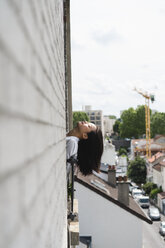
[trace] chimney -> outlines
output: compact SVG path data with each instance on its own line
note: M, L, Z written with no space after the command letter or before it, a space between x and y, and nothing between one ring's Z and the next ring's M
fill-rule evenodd
M109 166L108 169L108 184L112 186L112 187L116 187L116 173L115 166Z
M119 177L118 180L118 201L122 203L127 206L129 206L129 183L127 181L127 176L123 176L125 177Z

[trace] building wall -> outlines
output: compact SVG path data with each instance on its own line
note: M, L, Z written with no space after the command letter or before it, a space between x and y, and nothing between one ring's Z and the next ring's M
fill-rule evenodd
M146 160L147 174L147 181L152 182L153 182L153 164L151 163L147 160Z
M65 89L64 56L63 27L63 1L59 0L40 1L24 0L15 0L11 1L7 0L1 0L0 3L0 231L1 235L0 242L0 247L7 248L67 248L66 193L65 129Z
M65 89L65 93L66 99L65 98L66 104L66 130L67 132L73 128L73 123L72 104L72 92L71 73L71 53L70 28L70 0L63 0L64 4L64 53L65 71L65 85L66 85Z
M125 167L127 167L128 163L127 161L127 157L125 156L119 156L118 159L118 166Z
M94 192L76 182L75 185L76 190L75 195L79 202L79 214L80 232L80 236L92 236L92 248L98 248L102 247L107 248L111 247L120 248L142 248L142 221L136 217Z
M115 123L116 119L110 119L109 116L105 116L103 117L104 129L104 134L112 135L110 134L113 133L113 126Z
M116 159L115 149L114 145L113 145L106 140L105 139L104 145L104 149L103 154L101 160L102 163L106 163L110 165L115 165L115 157Z
M163 183L162 178L162 173L154 169L153 170L153 183L157 184L159 188L161 185L162 187L162 181Z
M162 172L162 189L164 193L165 190L165 167L163 166L160 168L162 169L161 174Z

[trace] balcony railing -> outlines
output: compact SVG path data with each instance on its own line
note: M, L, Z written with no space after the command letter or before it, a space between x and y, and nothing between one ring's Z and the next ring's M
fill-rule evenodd
M71 198L71 207L70 212L68 216L68 219L74 220L75 214L74 216L73 209L74 193L74 168L77 163L77 161L76 156L72 156L66 161L70 164L68 165L67 166L67 176L68 192L68 198L70 194Z
M74 200L74 170L75 166L77 163L76 157L72 156L71 158L67 160L67 176L68 194L68 248L72 247L76 247L79 243L79 229L78 212L78 202L75 198Z

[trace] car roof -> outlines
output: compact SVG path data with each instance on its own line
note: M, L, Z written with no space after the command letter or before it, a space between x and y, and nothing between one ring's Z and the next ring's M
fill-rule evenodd
M134 191L132 192L142 192L142 190L136 188L132 190Z
M151 206L149 207L151 211L157 210L159 213L159 209L155 207Z

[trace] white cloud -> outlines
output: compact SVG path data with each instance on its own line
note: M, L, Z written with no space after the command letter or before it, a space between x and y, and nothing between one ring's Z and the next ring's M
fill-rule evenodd
M165 19L163 12L165 8L165 0L141 0L137 1L127 0L116 0L116 1L102 0L101 5L99 0L71 0L71 23L72 45L72 66L73 98L73 109L81 109L83 105L91 105L95 109L102 109L105 114L115 114L119 116L120 110L126 109L130 107L136 108L137 105L144 104L144 98L133 90L134 86L150 93L154 93L156 101L151 106L159 111L165 112L165 105L164 101L165 97L165 76L164 72L165 64L164 60L165 56L165 35L164 31Z
M122 40L122 38L120 34L114 29L113 29L109 31L96 30L93 32L92 37L94 40L100 44L105 45L109 45L111 43L121 42Z
M72 49L75 50L80 50L85 49L85 48L84 44L80 41L75 41L77 40L72 39Z

